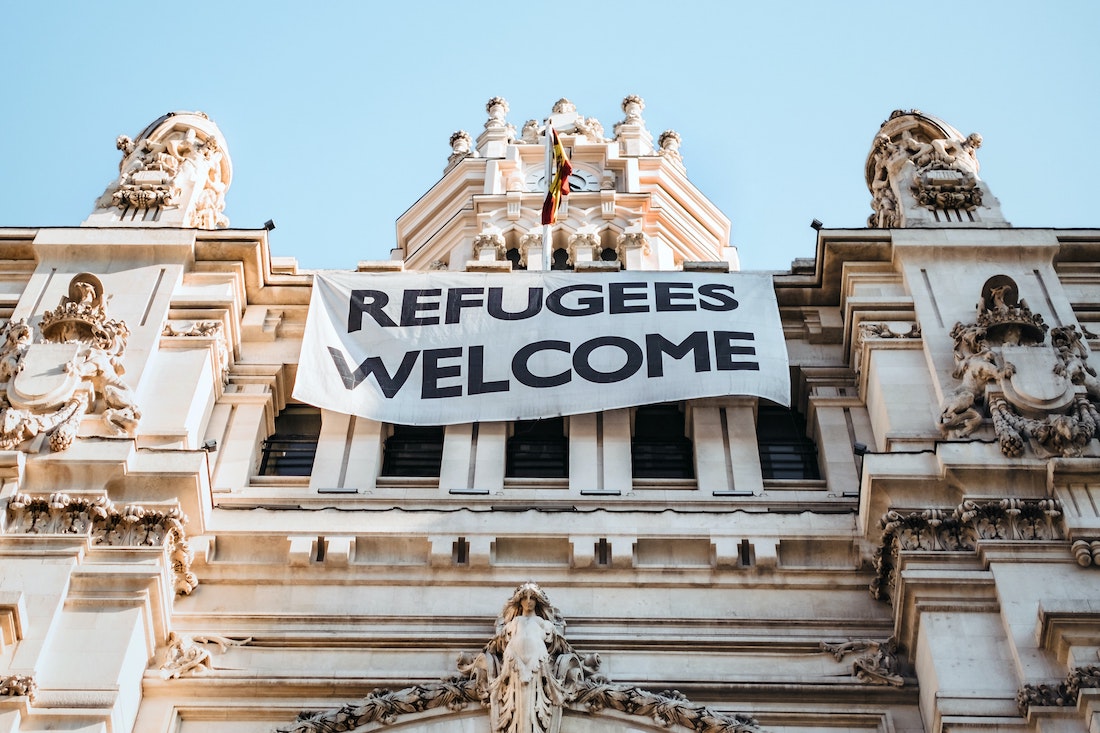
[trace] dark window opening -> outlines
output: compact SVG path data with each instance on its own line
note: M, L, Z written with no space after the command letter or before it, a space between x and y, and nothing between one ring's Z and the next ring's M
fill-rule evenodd
M569 262L569 253L564 249L555 249L552 253L551 270L569 270L573 269L572 266Z
M444 430L443 426L413 426L393 425L393 434L385 441L381 476L436 477L440 475L443 448Z
M506 476L521 478L564 478L568 476L568 440L565 434L565 419L561 417L515 422L512 436L508 439L506 449Z
M619 256L615 249L611 248L605 248L601 251L600 258L601 260L610 262L619 260Z
M792 479L815 480L820 479L816 446L807 435L805 419L799 412L776 406L760 405L757 419L757 433L762 475L763 479Z
M687 479L694 478L693 450L691 441L686 437L684 414L677 405L652 405L638 408L635 413L634 432L631 444L632 454L632 475L636 478L672 478Z
M525 265L521 264L521 254L518 248L509 248L506 253L506 258L511 264L513 270L526 270L527 268Z
M287 405L275 419L275 432L263 442L259 474L267 476L310 476L315 459L321 425L321 414L317 408L304 405Z

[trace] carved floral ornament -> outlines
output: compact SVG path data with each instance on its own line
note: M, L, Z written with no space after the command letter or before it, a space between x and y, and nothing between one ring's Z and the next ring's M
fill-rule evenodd
M16 674L12 675L0 676L0 697L27 697L29 702L33 703L38 690L37 682L32 676Z
M880 601L888 601L895 590L897 578L896 572L900 551L951 552L975 551L980 540L1042 541L1059 539L1063 529L1061 505L1057 499L1030 499L1009 498L997 501L965 501L953 510L933 509L907 513L891 510L880 519L881 539L871 561L877 574L870 585L871 596Z
M8 501L3 532L7 534L43 534L91 537L93 545L135 547L165 547L172 565L174 586L178 595L189 595L198 584L198 578L190 571L194 555L183 528L188 519L177 506L166 510L149 508L134 504L118 507L104 495L89 497L54 493L47 496L39 495L15 494Z
M1003 455L1010 457L1020 456L1028 444L1039 457L1080 455L1094 438L1100 419L1095 403L1100 397L1100 380L1087 362L1089 354L1075 325L1050 329L1050 344L1046 343L1047 325L1017 295L1017 286L1009 277L1001 275L989 279L983 289L976 320L967 324L957 323L953 329L955 369L951 375L961 383L944 397L938 428L948 438L964 438L974 433L989 414Z
M838 643L821 642L821 650L831 654L839 662L849 655L858 654L852 665L852 674L859 680L869 684L902 687L905 681L900 672L899 649L895 639L892 637L884 641L876 640L854 640Z
M1017 693L1017 705L1021 715L1026 717L1032 707L1077 707L1080 690L1100 688L1100 666L1089 665L1073 669L1062 682L1051 684L1024 685Z
M676 690L653 693L637 687L613 684L600 672L599 654L579 654L564 637L565 621L538 585L530 582L520 585L504 607L496 625L496 632L479 653L460 655L456 673L437 683L410 687L398 691L376 690L364 699L324 713L302 713L294 724L278 730L284 733L335 733L395 722L400 716L445 707L455 712L475 703L489 709L491 733L557 733L565 709L597 714L606 709L649 718L662 727L682 726L699 733L755 733L760 730L750 716L721 713L691 702Z
M125 322L108 318L102 283L94 275L83 273L75 276L57 308L44 313L39 324L40 342L33 343L33 329L22 319L8 322L3 330L3 343L0 347L0 449L38 450L42 438L47 437L50 449L58 453L71 446L85 414L100 416L99 429L112 438L134 436L141 414L132 390L121 378L125 370L122 363L129 331Z

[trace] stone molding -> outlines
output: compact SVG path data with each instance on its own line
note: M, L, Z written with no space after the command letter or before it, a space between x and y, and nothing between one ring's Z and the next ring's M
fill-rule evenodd
M197 338L210 339L214 343L215 355L222 385L229 384L229 372L230 364L228 343L225 333L224 323L219 320L201 320L193 322L188 328L178 327L167 321L162 331L162 336L169 337Z
M891 510L881 518L879 525L883 535L871 561L877 574L870 585L871 596L877 600L889 601L896 586L898 554L901 550L953 552L975 551L980 540L1042 541L1059 539L1063 532L1061 504L1057 499L1007 499L981 502L966 500L953 510L931 508L917 512L903 513Z
M8 499L4 534L43 534L82 535L90 538L94 545L122 547L166 547L172 566L174 588L178 595L189 595L199 583L191 569L194 556L183 528L188 520L178 506L165 511L129 504L120 508L103 495L92 498L80 496L72 497L63 493L35 496L19 493Z
M563 707L596 715L606 709L649 718L662 727L682 726L699 733L758 733L757 721L745 715L720 713L691 702L678 691L650 692L637 687L612 684L600 671L599 654L580 655L564 638L565 620L536 583L526 582L517 589L497 620L496 633L478 654L464 653L458 658L457 673L434 684L417 685L397 691L376 690L362 700L325 713L303 712L295 723L277 730L281 733L336 733L355 730L370 724L391 724L401 716L443 707L457 712L476 702L489 709L492 733L557 733Z
M1068 674L1064 681L1052 684L1024 685L1017 693L1017 705L1022 716L1026 717L1032 707L1076 707L1081 689L1093 689L1100 688L1100 666L1089 665L1076 668Z

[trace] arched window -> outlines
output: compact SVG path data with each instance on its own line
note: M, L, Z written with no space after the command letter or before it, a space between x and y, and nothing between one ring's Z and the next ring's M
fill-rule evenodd
M567 250L558 248L554 250L552 254L551 270L569 270L573 269L571 264L569 264L569 256Z
M521 255L518 248L509 248L506 253L506 259L511 262L512 270L526 270L527 268L525 265L521 264Z

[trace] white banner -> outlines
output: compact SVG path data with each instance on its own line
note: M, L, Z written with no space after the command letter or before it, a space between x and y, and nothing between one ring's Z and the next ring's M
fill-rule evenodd
M294 398L323 408L396 424L427 425L542 418L709 396L754 395L788 406L790 389L787 354L771 279L769 275L645 271L608 274L552 272L474 273L329 273L315 278L294 393Z

